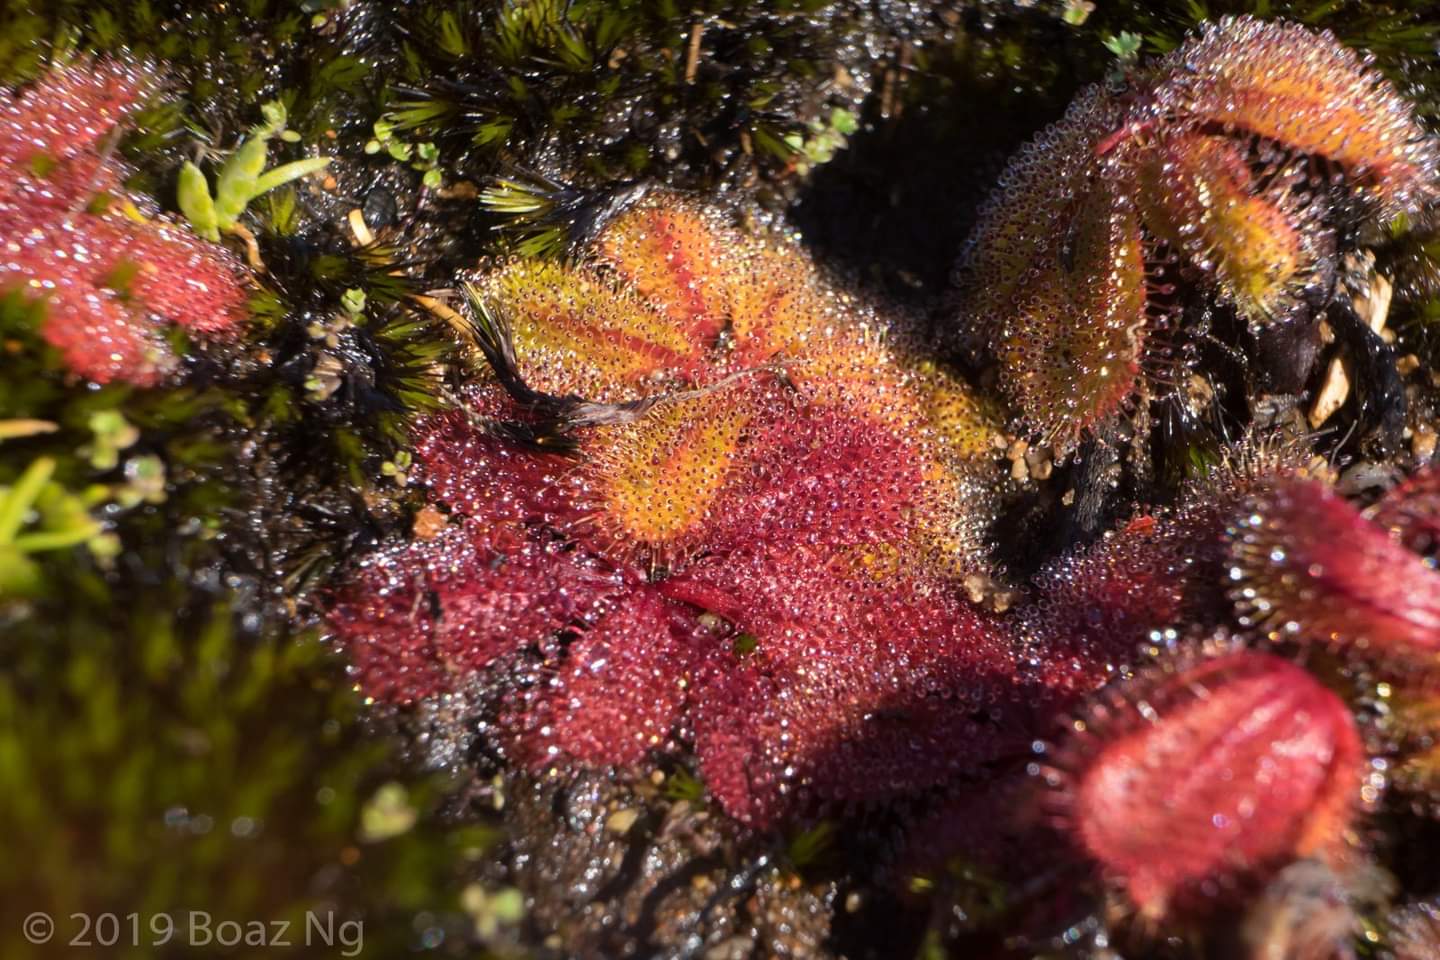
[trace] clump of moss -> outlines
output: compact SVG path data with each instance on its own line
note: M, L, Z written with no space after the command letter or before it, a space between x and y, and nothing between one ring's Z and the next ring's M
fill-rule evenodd
M398 801L419 826L396 829L393 795L389 830L380 820L386 771L399 772L394 744L372 736L357 719L358 704L326 649L312 639L276 634L256 637L225 603L186 606L176 589L152 589L142 603L110 597L102 576L78 576L68 603L45 603L29 621L7 624L0 683L0 786L9 798L11 838L0 884L6 922L0 941L7 956L45 955L20 939L20 919L41 910L58 919L58 934L68 940L81 930L65 926L71 914L141 914L139 956L160 938L168 915L183 941L189 911L202 911L219 920L287 920L303 931L307 912L364 923L366 949L413 949L425 936L401 918L431 910L434 927L461 933L465 922L456 895L470 860L487 850L496 834L482 825L448 827L430 817L454 788L441 779L412 783ZM183 602L173 613L164 600Z
M639 0L620 3L563 3L553 0L499 5L422 1L390 6L382 20L401 37L399 71L387 102L385 129L399 137L437 143L452 156L503 156L531 166L558 162L601 182L687 171L706 182L741 181L761 169L780 170L797 157L806 125L837 107L853 107L868 89L868 77L856 67L864 37L875 21L863 4L795 0L777 4L707 3L680 15L668 4Z

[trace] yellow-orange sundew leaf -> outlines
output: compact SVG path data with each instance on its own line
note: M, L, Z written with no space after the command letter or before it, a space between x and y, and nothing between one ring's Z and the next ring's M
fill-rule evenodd
M1084 90L1065 116L1017 153L1002 176L969 243L959 272L963 290L961 321L975 331L998 362L999 386L1026 425L1065 453L1085 431L1120 411L1137 388L1144 337L1146 285L1140 224L1132 201L1135 143L1126 142L1100 156L1095 146L1120 125L1121 111L1100 89Z
M1159 79L1153 96L1158 114L1207 122L1273 139L1300 153L1321 157L1339 164L1377 202L1382 218L1413 208L1433 191L1437 162L1435 143L1416 119L1412 107L1382 75L1328 32L1315 32L1296 24L1260 21L1249 17L1229 17L1203 26L1198 36L1157 62L1150 73Z
M854 300L824 280L794 238L774 233L750 234L724 223L717 212L697 206L673 194L656 192L642 205L627 212L608 225L594 244L598 255L700 345L708 348L726 336L732 365L743 369L811 351L810 342L854 323ZM817 344L814 351L829 349L827 344Z
M1072 448L1083 432L1118 413L1137 389L1144 343L1146 296L1143 246L1138 217L1121 184L1097 183L1076 204L1067 221L1057 224L1059 236L1053 252L1016 296L1015 310L996 332L994 351L1000 361L1000 386L1042 438L1062 452Z
M598 255L618 272L623 281L665 315L679 332L701 349L713 344L728 324L731 312L730 287L745 253L735 247L736 233L721 226L716 212L691 203L669 193L657 193L612 219L593 244Z
M1258 194L1242 145L1233 139L1183 129L1160 137L1144 153L1138 180L1145 226L1201 269L1214 275L1222 292L1252 321L1271 317L1282 298L1297 287L1312 259L1296 216L1278 190Z
M852 328L830 332L808 342L798 355L786 360L783 375L808 401L823 406L842 406L894 431L917 427L923 420L918 403L918 396L906 388L906 375L879 337L868 330Z
M905 559L944 577L961 578L986 570L985 519L992 515L997 500L996 439L1003 436L1006 414L1000 406L930 360L911 360L907 351L898 347L906 377L898 392L902 402L892 402L886 418L896 436L910 438L912 455L921 466L923 487L914 509L914 533Z
M926 497L917 505L914 534L911 544L915 567L941 577L960 580L974 574L987 574L991 568L987 559L991 546L987 539L987 519L993 515L998 498L992 472L982 468L979 461L956 462L931 446L916 455L926 463L925 484Z
M479 285L481 294L509 317L522 376L535 389L554 394L576 394L600 402L621 401L658 392L674 381L695 381L704 375L701 352L669 319L587 267L572 268L544 261L511 261L486 275Z
M965 303L962 321L989 330L1003 323L1014 311L1016 302L1037 271L1053 266L1059 257L1056 217L1090 189L1101 165L1094 155L1095 145L1122 124L1122 111L1096 86L1082 91L1062 119L1040 133L1013 156L980 213L979 224L967 242L959 272Z
M929 425L941 447L951 456L962 462L976 462L988 460L995 455L997 438L1003 438L1007 414L998 401L981 393L959 378L941 369L932 361L923 361L912 367L916 387L923 397Z
M730 287L731 307L731 330L736 360L742 365L756 365L787 356L822 351L831 347L824 339L857 325L858 311L852 297L825 281L800 249L790 239L775 237L758 241L733 276Z
M598 532L606 542L660 564L670 564L682 559L703 544L717 499L734 476L737 462L743 457L746 429L757 412L756 387L744 382L694 396L662 402L636 421L599 428L586 439L585 450L590 457L583 468L595 499L593 504Z

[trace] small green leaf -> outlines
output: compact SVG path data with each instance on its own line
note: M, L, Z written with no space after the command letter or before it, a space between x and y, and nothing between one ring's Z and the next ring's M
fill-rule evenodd
M293 189L271 192L268 198L269 226L271 231L281 236L289 236L294 235L298 227L299 213L296 194Z
M102 532L103 528L98 522L90 520L77 524L73 524L64 529L40 532L18 536L14 543L14 548L28 554L72 548L86 543Z
M279 100L272 100L262 105L261 110L264 122L257 136L263 136L276 133L284 129L288 120L287 110L283 102Z
M89 448L89 458L92 467L102 472L114 469L119 463L119 454L140 440L140 431L126 420L118 410L106 409L91 414L88 424L94 436L94 441Z
M1062 13L1062 18L1067 25L1074 26L1079 26L1085 23L1095 8L1095 4L1089 0L1066 0Z
M332 157L315 157L302 159L287 163L266 172L255 180L251 198L258 196L287 183L323 169L331 163Z
M233 225L253 197L264 191L256 189L256 181L264 170L268 149L268 138L261 136L255 136L241 143L220 173L215 192L215 207L220 226L225 229Z
M177 198L180 209L196 233L212 241L219 241L218 218L207 180L201 170L192 162L187 161L182 167L179 176Z
M1120 60L1126 62L1134 61L1138 56L1144 40L1140 35L1127 31L1122 31L1120 34L1108 37L1103 41L1106 48Z
M392 781L381 786L362 809L360 835L361 842L372 843L384 841L408 832L415 824L419 812L411 804L407 789L401 783Z
M814 864L833 847L836 829L833 821L825 820L791 838L787 851L790 860L796 867L801 869Z
M347 288L341 296L341 305L349 314L360 314L365 310L366 296L364 290L357 288Z
M839 133L848 136L855 133L859 126L858 118L853 112L836 106L832 111L830 119L830 126Z
M447 10L442 13L439 20L439 35L438 39L441 50L453 58L460 58L469 54L469 46L459 22L454 13Z
M680 768L666 778L663 789L665 796L674 801L685 801L698 806L704 802L705 790L704 783L687 770Z
M55 432L59 430L59 425L51 421L29 418L0 419L0 441L11 439L26 438Z
M38 565L15 546L0 544L0 597L30 597L38 595L41 591L43 580Z
M55 471L56 461L48 456L33 460L13 486L5 490L0 498L0 545L13 543L34 503Z

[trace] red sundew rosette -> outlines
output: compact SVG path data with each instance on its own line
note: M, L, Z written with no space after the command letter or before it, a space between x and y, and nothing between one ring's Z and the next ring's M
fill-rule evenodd
M1251 497L1230 530L1233 565L1228 576L1237 584L1231 592L1245 626L1262 626L1271 639L1325 643L1345 653L1412 667L1434 668L1440 660L1440 574L1425 557L1411 549L1399 528L1376 520L1397 518L1409 497L1406 487L1363 514L1320 481L1295 478L1277 480ZM1413 535L1423 531L1424 514L1409 528Z
M1136 680L1092 707L1058 747L1047 775L1056 823L1108 884L1118 889L1145 921L1160 923L1203 919L1221 907L1236 905L1290 863L1310 857L1342 873L1348 861L1346 833L1360 796L1363 749L1353 718L1343 701L1300 667L1270 654L1240 651Z
M159 219L144 220L127 211L120 164L114 160L110 140L153 83L148 65L102 59L59 68L17 96L0 95L0 235L0 293L16 291L43 301L47 311L41 333L71 372L99 384L120 381L147 387L161 383L176 364L163 332L171 324L208 339L234 339L246 315L243 267L221 246L205 242L183 228Z

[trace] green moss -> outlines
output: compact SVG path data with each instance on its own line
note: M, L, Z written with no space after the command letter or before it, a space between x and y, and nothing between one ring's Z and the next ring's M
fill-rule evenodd
M386 768L394 768L394 744L367 735L357 719L360 705L328 651L311 637L252 636L223 602L206 607L185 604L173 586L111 604L74 602L79 596L106 597L110 590L98 575L90 573L64 603L44 607L42 616L8 627L0 658L0 785L8 799L10 838L0 872L0 901L8 915L0 937L6 957L37 955L20 937L18 919L37 909L63 919L76 912L182 916L192 909L239 921L289 919L302 926L307 910L365 920L367 950L401 950L416 943L407 914L426 908L456 928L463 923L456 893L467 850L478 853L493 843L496 834L483 826L447 829L430 816L452 787L442 777L414 781L404 791L411 818L382 837L365 828ZM121 955L149 956L144 946Z

